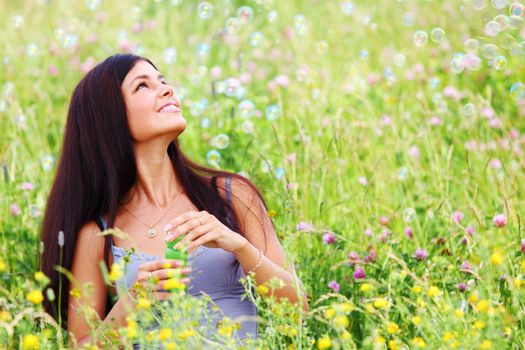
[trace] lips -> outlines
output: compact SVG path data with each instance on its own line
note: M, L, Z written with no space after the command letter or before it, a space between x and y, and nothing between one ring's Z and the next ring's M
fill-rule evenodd
M180 112L180 107L178 106L173 102L168 102L168 103L162 106L157 112L162 113L169 113Z

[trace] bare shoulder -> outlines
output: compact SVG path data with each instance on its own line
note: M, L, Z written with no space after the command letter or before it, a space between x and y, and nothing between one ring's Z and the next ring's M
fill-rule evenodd
M105 241L104 236L100 235L100 227L92 220L83 225L79 231L77 237L76 245L75 249L74 260L80 259L83 262L88 262L97 266L99 261L103 258Z
M260 209L264 206L260 193L252 183L247 179L239 176L230 176L228 181L226 176L217 177L217 187L222 198L226 200L227 194L226 190L227 186L227 181L231 182L229 188L231 196L232 209L237 212L247 212L256 207Z

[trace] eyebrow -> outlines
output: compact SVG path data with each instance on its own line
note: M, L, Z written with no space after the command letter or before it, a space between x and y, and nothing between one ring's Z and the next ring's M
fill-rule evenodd
M131 87L134 82L138 79L146 79L148 80L152 78L148 75L144 74L136 77L130 82L129 87ZM159 74L157 78L158 80L165 79L163 75Z

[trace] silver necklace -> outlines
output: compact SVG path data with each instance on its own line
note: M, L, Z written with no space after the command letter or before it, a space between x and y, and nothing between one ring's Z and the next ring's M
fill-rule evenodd
M140 222L150 228L148 230L146 233L149 238L152 239L157 236L157 231L154 227L159 224L162 220L174 206L181 192L179 192L171 205L167 208L165 212L155 223L150 225L142 220L137 216L133 213L122 203L121 204L126 211L134 217Z

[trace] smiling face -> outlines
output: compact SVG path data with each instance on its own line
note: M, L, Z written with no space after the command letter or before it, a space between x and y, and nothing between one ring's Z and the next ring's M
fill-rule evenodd
M180 102L173 94L173 87L169 85L161 74L150 64L140 59L126 76L121 86L128 113L128 123L133 140L138 143L148 141L163 136L173 140L177 138L184 130L186 126L186 121L182 115Z

